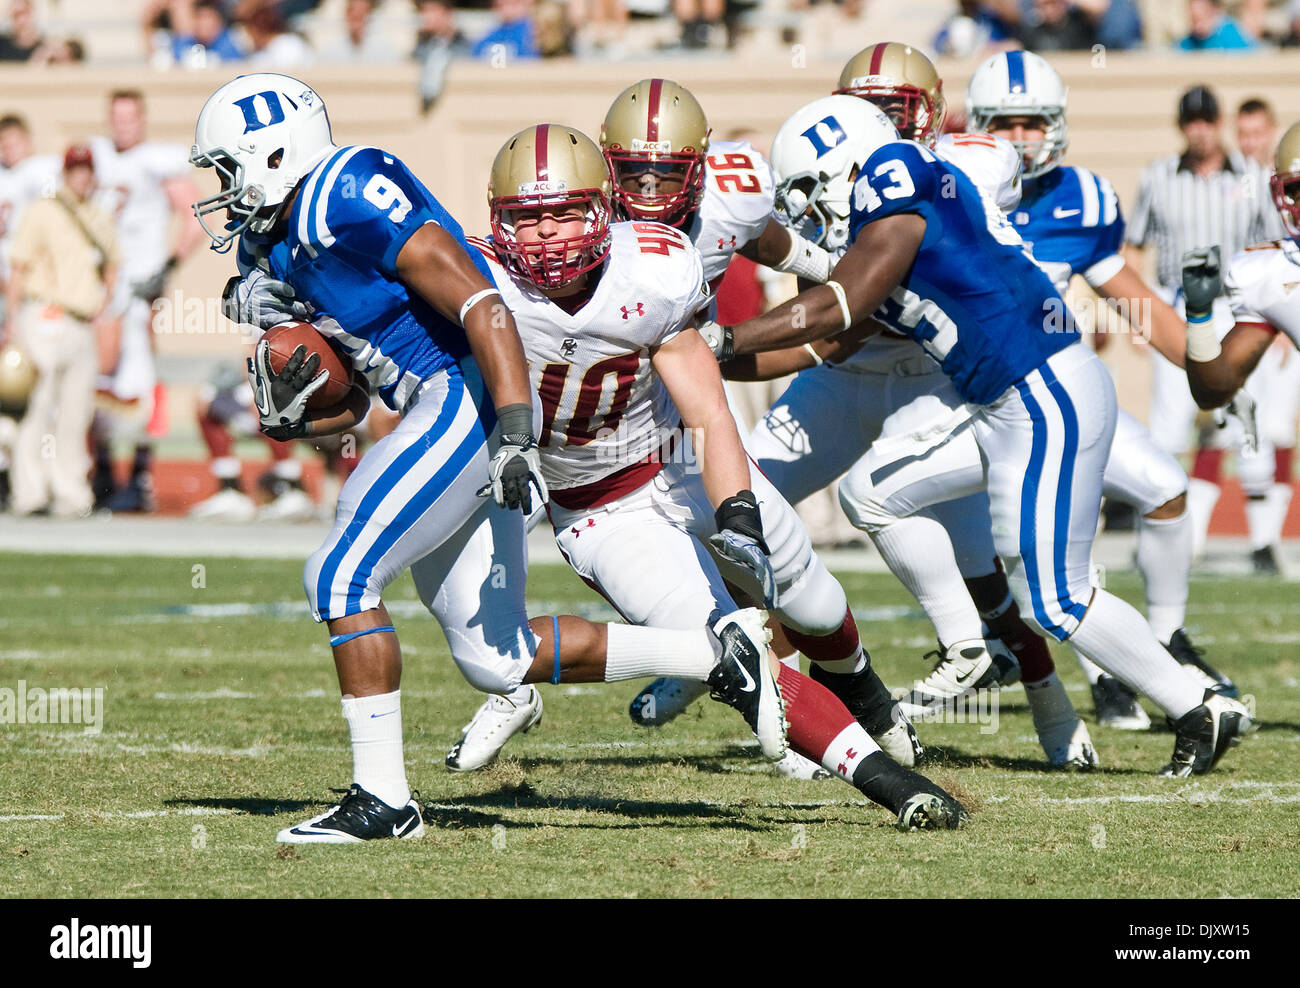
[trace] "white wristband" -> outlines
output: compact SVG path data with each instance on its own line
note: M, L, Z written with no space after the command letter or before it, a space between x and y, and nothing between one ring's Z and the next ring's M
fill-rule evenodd
M847 330L852 326L853 322L852 316L848 305L845 291L842 285L836 281L830 280L825 282L825 285L833 291L837 298L843 317L843 323L842 330Z
M1200 363L1209 363L1221 355L1221 344L1212 317L1201 321L1193 321L1189 319L1187 323L1186 344L1185 352L1188 359Z
M498 289L493 288L488 288L475 293L468 298L461 307L459 313L459 320L463 326L465 317L470 310L479 302L485 298L494 295L499 295Z
M791 233L791 248L785 258L773 267L775 271L792 273L801 278L819 283L825 283L830 275L832 267L832 257L826 250Z
M823 358L820 356L811 343L803 344L804 349L808 352L814 361L816 366L822 366L824 362Z

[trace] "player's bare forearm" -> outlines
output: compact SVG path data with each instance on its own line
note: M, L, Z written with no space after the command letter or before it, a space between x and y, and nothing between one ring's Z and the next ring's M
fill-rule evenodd
M176 242L171 256L178 263L191 255L206 238L201 226L190 205L199 199L198 189L190 179L177 178L166 182L164 186L173 212L179 220L179 229Z
M1273 330L1257 324L1237 323L1221 342L1221 352L1211 361L1201 362L1190 359L1186 360L1186 371L1191 392L1198 406L1204 410L1221 407L1230 401L1256 367L1274 338Z
M660 376L681 417L683 426L695 440L695 451L700 460L704 485L710 501L715 508L728 498L750 487L749 466L733 416L728 408L720 374L707 346L697 331L689 328L652 352L651 359L655 372Z
M765 381L774 380L825 363L838 363L846 359L860 348L866 336L878 331L873 321L867 320L852 329L805 345L760 353L743 355L721 365L723 377L728 380L747 381Z
M792 236L789 230L780 224L776 219L772 218L759 236L742 246L738 252L750 260L768 267L774 267L782 262L790 252L792 244Z
M1136 331L1145 335L1147 342L1162 356L1179 367L1183 367L1186 342L1186 325L1173 308L1153 292L1135 268L1127 262L1112 278L1097 287L1097 291L1121 314L1125 316ZM1151 314L1149 319L1143 318L1146 310Z
M461 319L461 308L472 296L495 289L457 241L436 223L425 223L403 246L396 260L397 273L404 284L450 320L462 323L472 352L494 405L498 408L514 404L531 404L531 394L524 352L513 317L497 294L483 296Z
M844 303L830 284L813 287L766 313L732 328L735 355L755 353L804 344L829 337L857 326L879 307L905 276L914 261L925 234L926 220L915 214L902 214L884 218L864 226L858 237L835 267L832 277L844 293Z
M370 404L369 393L360 383L354 385L342 402L324 409L309 411L306 417L307 427L306 438L328 435L345 432L359 425L367 415Z

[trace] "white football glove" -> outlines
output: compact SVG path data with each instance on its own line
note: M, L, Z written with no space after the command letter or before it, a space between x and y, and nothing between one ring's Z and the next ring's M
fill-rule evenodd
M1243 451L1252 454L1258 451L1259 435L1256 411L1257 403L1253 397L1240 389L1226 406L1214 410L1214 421L1219 429L1227 427L1230 419L1235 418L1242 424L1244 433L1242 444Z
M714 515L719 531L709 537L709 545L718 555L747 570L756 580L761 590L764 606L770 609L776 605L777 583L769 557L769 549L763 537L758 503L752 492L745 490L723 502Z
M322 370L318 373L320 358L318 354L307 355L307 348L302 345L297 347L278 375L271 370L269 359L269 343L263 338L256 345L254 357L248 361L250 379L259 416L261 431L270 438L282 441L298 438L306 434L307 400L329 380L329 371Z
M731 327L723 326L712 320L706 320L697 327L699 332L717 360L721 363L731 360L734 356L734 344Z
M532 406L525 403L498 408L500 445L489 466L489 483L477 492L479 496L491 495L498 505L512 510L521 509L526 517L533 512L532 487L536 487L540 506L548 500L549 492L540 468L540 455L532 430Z
M232 277L226 284L222 297L224 315L233 322L244 325L252 325L264 330L290 320L309 321L314 308L308 303L296 299L295 290L287 283L272 278L258 268L254 268L245 275Z

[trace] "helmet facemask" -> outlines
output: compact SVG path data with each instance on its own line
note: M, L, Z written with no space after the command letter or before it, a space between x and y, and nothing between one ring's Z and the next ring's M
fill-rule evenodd
M781 224L795 231L802 238L831 251L837 251L847 243L849 207L847 199L840 203L829 191L835 180L824 172L808 172L793 175L779 183L775 191L774 210Z
M1272 198L1287 232L1292 238L1300 238L1300 170L1272 175L1270 182Z
M1022 158L1022 178L1033 179L1048 173L1059 165L1069 147L1068 130L1065 118L1065 108L1061 106L1028 107L1020 108L1009 106L1000 108L980 107L972 108L971 117L972 130L989 134L998 129L998 121L1021 118L1034 121L1044 133L1044 138L1035 141L1015 140L1008 138Z
M629 219L660 222L669 225L678 225L698 207L703 195L704 177L704 153L612 148L606 148L604 152L613 182L612 192L622 211Z
M266 205L266 192L260 185L245 185L243 165L223 147L201 153L196 146L191 153L190 162L197 167L215 169L221 183L221 191L214 195L201 199L193 205L194 212L206 234L210 237L213 249L222 252L228 250L233 240L247 230L263 234L273 227L283 206L283 201L270 207ZM215 213L223 213L228 218L221 231L213 231L204 217Z
M527 194L497 197L491 200L492 230L495 249L502 264L513 274L547 291L566 287L604 261L610 242L610 212L608 200L600 190L584 189L569 194L562 190L557 193ZM581 209L584 219L584 233L575 237L557 237L525 243L519 240L516 230L520 212L541 210L560 216L573 209Z
M941 95L936 99L926 90L916 86L904 84L899 85L863 83L835 90L835 95L850 95L866 100L881 109L897 129L901 139L932 145L937 138L945 113L946 106Z

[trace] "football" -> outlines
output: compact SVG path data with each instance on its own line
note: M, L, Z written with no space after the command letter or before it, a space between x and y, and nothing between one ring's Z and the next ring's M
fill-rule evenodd
M298 346L306 345L309 359L312 353L320 355L320 368L329 372L329 377L325 384L308 399L308 409L321 409L333 406L344 400L353 386L354 373L350 363L338 345L320 333L309 323L296 321L277 325L266 332L264 339L269 343L269 363L273 372L279 374Z

